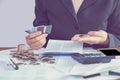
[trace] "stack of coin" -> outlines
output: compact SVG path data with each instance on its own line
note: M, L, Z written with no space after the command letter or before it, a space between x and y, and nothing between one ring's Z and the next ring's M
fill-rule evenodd
M23 61L17 64L21 65L24 64L25 66L27 61L27 64L34 65L39 65L41 63L47 63L51 64L55 63L55 59L51 56L44 56L40 57L39 54L35 54L32 49L30 49L26 50L25 48L25 44L19 44L18 47L17 51L11 51L12 53L11 54L13 58L18 58L16 59Z

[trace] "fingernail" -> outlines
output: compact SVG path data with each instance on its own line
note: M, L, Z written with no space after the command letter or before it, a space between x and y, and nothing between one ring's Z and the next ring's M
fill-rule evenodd
M74 41L78 41L79 37L75 38L71 39Z
M94 33L91 31L87 33L89 34L87 35L92 35Z
M47 35L49 34L44 34L45 37L49 36Z
M39 31L38 30L38 34L41 34L43 32Z
M72 41L75 41L73 40L75 39L71 38Z

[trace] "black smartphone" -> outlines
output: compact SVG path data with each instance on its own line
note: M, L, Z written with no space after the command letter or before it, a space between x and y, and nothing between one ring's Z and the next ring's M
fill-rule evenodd
M107 56L120 56L120 52L115 48L104 48L102 49L98 49L98 50Z

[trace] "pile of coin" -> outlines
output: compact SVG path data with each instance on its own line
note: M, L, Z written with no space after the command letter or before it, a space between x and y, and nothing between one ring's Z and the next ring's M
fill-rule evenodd
M40 58L41 62L46 63L52 64L55 63L55 58L54 60L53 56L49 56L45 55L47 56L43 56Z
M23 61L19 63L16 64L21 65L23 64L24 65L30 64L31 65L40 65L40 63L47 63L51 64L55 63L55 58L54 60L53 56L40 56L39 54L35 54L32 49L25 50L25 44L19 44L18 47L17 51L10 51L13 52L9 55L12 55L13 58L18 58L16 59Z

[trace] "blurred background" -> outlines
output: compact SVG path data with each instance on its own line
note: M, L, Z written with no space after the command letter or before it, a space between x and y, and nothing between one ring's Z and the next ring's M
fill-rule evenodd
M26 43L25 40L25 35L26 37L27 33L25 33L25 30L32 28L34 26L32 25L34 18L34 8L35 4L34 1L36 0L0 0L0 47L12 47L16 46L21 43Z

